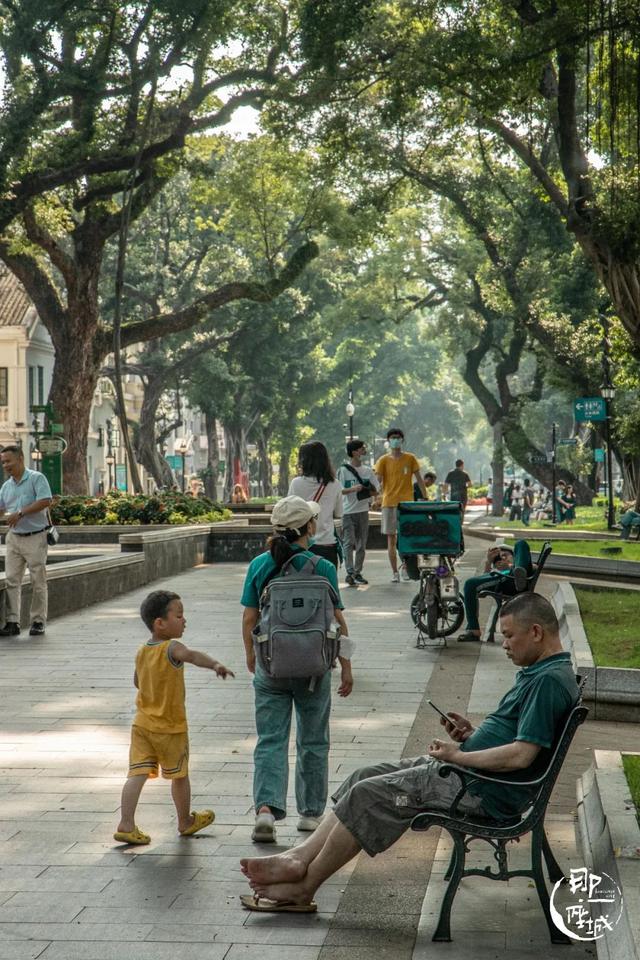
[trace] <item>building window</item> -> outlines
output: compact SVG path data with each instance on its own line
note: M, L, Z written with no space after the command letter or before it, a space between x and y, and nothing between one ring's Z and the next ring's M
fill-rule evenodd
M0 406L8 406L8 368L0 368Z
M28 366L28 396L29 410L31 410L32 406L35 405L35 368L32 366Z
M38 389L38 404L43 405L45 401L44 396L44 369L41 365L37 367Z

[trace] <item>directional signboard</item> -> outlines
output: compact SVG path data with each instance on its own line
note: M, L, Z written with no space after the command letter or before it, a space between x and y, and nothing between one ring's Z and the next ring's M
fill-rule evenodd
M577 445L579 439L575 438L562 438L557 441L557 445L562 446Z
M585 398L579 398L574 401L574 417L577 422L594 421L606 421L606 402L604 398L598 397L587 397Z
M605 452L604 448L595 448L593 452L594 454L594 462L599 463L605 463Z
M61 454L66 450L67 444L66 440L61 436L56 436L42 435L38 437L37 444L37 449L44 455L50 455Z

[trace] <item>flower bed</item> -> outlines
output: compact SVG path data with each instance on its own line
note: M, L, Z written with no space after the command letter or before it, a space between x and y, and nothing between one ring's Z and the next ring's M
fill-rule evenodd
M115 491L101 497L63 496L56 498L51 511L53 522L57 525L130 525L167 524L177 525L220 522L228 519L233 515L222 504L204 497L197 498L175 491L162 492L149 496L124 494Z

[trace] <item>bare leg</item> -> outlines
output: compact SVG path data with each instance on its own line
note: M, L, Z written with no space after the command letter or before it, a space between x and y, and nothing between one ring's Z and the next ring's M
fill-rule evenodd
M191 794L190 781L188 776L171 780L171 788L172 798L176 809L178 820L178 831L184 831L193 825L194 819L190 812Z
M287 881L300 881L305 875L309 865L319 853L334 826L339 822L332 811L325 815L317 829L301 844L282 853L273 856L241 859L241 870L250 880L262 883L277 883Z
M388 554L391 567L393 573L397 573L398 568L397 567L396 541L397 537L396 534L387 534L387 542Z
M297 882L280 882L264 884L257 881L251 881L251 885L257 895L276 901L292 901L298 903L309 903L320 885L360 852L361 847L349 831L335 816L334 823L322 848L309 864L305 876Z
M135 826L135 813L141 792L147 780L147 774L143 774L129 777L126 781L123 788L121 798L121 818L117 830L119 832L130 832L134 830Z

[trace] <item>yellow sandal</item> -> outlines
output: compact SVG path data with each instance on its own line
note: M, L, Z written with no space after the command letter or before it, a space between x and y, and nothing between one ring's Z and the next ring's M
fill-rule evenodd
M193 816L194 820L193 824L185 830L179 832L183 836L190 836L214 822L215 818L215 813L211 810L205 810L200 812L192 811L191 815Z
M136 826L135 826L133 831L126 832L124 831L118 831L113 834L114 841L115 840L122 843L134 845L145 845L150 843L151 837L143 832Z

